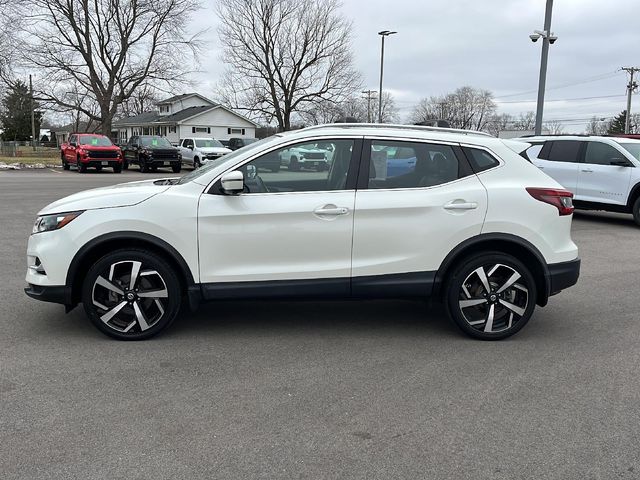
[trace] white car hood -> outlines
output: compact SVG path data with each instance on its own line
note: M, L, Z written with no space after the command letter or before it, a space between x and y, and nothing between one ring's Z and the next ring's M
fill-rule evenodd
M232 151L230 149L223 147L197 147L197 150L204 153L209 153L224 154L229 153Z
M159 179L141 181L119 184L112 186L86 190L63 198L48 205L40 211L38 215L53 214L81 210L86 210L117 207L131 206L142 202L153 196L170 188L170 185L164 184L156 185L153 183Z

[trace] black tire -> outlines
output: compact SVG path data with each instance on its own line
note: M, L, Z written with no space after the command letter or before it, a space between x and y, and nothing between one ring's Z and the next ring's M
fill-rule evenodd
M178 315L180 308L182 293L179 280L173 268L160 257L146 251L135 249L125 249L112 252L104 256L91 266L83 281L82 300L85 311L91 322L104 334L120 340L142 340L152 337L170 325ZM130 282L135 269L134 265L139 261L137 280L130 291ZM144 292L147 296L143 297L137 296ZM160 296L148 296L151 292ZM108 277L113 269L113 277ZM143 272L148 274L144 276L139 274ZM111 311L111 316L105 319Z
M635 201L632 208L633 218L635 223L639 226L640 226L640 197L638 197Z
M149 171L149 167L148 167L146 162L144 158L140 157L138 159L139 169L140 167L140 172L145 173Z
M497 340L506 338L516 333L524 327L529 320L535 308L537 293L535 279L524 264L512 256L497 252L485 252L463 259L454 266L445 285L444 297L446 310L449 316L463 332L472 337L484 340ZM480 270L483 271L490 288L487 293ZM510 283L516 273L520 275L516 280ZM501 291L505 283L510 285ZM460 303L468 301L466 307Z
M78 173L86 173L87 170L87 166L81 162L79 158L77 158L77 169Z
M196 169L201 167L202 165L199 158L196 155L193 160L193 168Z
M123 165L122 164L118 164L113 167L113 172L118 174L122 172Z
M155 173L156 172L158 171L158 167L154 166L153 166L149 167L149 169L150 171Z
M296 158L295 156L290 158L289 170L294 171L299 171L300 169L300 165L298 162L297 156Z
M181 171L181 164L179 163L173 163L171 167L174 174L175 173L180 173Z
M122 165L122 169L124 170L128 170L129 166L128 162L127 161L123 161Z
M70 170L70 166L68 162L63 158L62 161L63 170Z

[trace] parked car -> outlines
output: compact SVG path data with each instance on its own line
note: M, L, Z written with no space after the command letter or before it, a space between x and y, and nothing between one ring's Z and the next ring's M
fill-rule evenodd
M170 167L175 174L181 172L182 158L181 153L165 137L150 135L141 135L131 137L123 149L124 161L124 169L126 169L131 165L138 165L141 172L157 171L159 167Z
M227 147L233 151L248 145L254 143L259 140L256 138L248 138L234 137L229 139Z
M280 153L281 164L286 166L290 171L298 171L304 169L314 169L318 171L323 171L328 170L332 156L332 152L326 148L326 145L317 144L313 144L302 147L294 147L282 150Z
M95 168L98 172L105 168L112 168L114 173L120 173L123 165L122 154L120 148L114 145L107 136L96 134L75 133L70 135L68 143L62 144L60 153L62 165L64 170L69 170L71 166L75 165L79 173L85 173L88 168Z
M579 209L599 210L632 214L636 224L640 225L640 141L624 137L580 136L564 135L560 136L545 136L523 137L518 140L532 144L526 151L527 159L574 194L575 207Z
M229 140L225 139L220 139L219 141L223 147L228 148L229 148L229 144L230 144Z
M27 295L37 299L61 303L69 310L81 302L90 321L105 334L123 340L148 338L166 328L176 317L184 300L194 309L200 301L252 298L432 298L443 301L450 317L465 333L479 339L501 339L518 332L530 319L536 304L542 306L555 294L577 282L580 264L577 246L571 241L572 194L517 154L529 145L513 142L517 147L478 132L410 126L333 124L279 134L222 157L178 179L147 180L77 193L52 203L39 212L27 249ZM321 141L333 146L331 168L318 175L283 170L261 176L259 167L263 159L289 150L310 151ZM412 172L395 175L386 170L386 162L376 162L374 153L384 147L410 148L417 160Z
M197 168L211 160L215 160L232 151L228 148L224 147L218 140L211 138L183 138L179 148L182 155L183 163Z

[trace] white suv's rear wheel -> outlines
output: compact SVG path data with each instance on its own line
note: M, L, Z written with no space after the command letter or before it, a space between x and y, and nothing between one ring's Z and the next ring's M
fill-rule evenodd
M537 296L535 281L529 270L519 261L512 256L495 252L465 259L456 266L447 284L446 305L449 315L464 332L473 337L486 340L495 340L509 337L524 327L533 313Z
M86 313L94 325L105 334L121 340L139 340L149 338L168 326L177 316L181 300L181 293L179 281L173 269L162 259L152 254L139 250L120 250L104 256L90 268L83 284L82 299Z

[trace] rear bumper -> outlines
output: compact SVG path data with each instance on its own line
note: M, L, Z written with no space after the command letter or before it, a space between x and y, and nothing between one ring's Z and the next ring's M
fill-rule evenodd
M570 287L576 284L579 279L581 260L578 258L571 261L552 264L548 264L548 275L549 295L554 295L565 289Z

